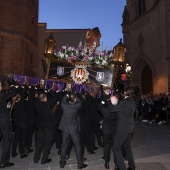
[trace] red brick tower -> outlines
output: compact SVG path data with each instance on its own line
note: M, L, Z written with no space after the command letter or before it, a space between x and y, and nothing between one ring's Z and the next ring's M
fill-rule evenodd
M38 38L38 0L2 0L0 7L0 76L6 76L10 73L31 76L36 76L38 68L38 44L37 46Z

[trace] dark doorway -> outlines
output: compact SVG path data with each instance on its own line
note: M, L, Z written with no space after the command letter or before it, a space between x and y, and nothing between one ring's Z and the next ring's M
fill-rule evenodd
M145 66L142 73L142 91L143 93L147 93L151 91L153 92L153 83L152 76L152 72L149 66Z

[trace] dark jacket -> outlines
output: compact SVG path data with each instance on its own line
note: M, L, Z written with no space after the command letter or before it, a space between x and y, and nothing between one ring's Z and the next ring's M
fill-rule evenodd
M7 100L8 100L17 94L16 90L15 89L14 87L11 91L12 92L1 91L0 94L0 122L2 123L10 120L10 116L9 112L7 108L7 102L6 104Z
M116 105L114 105L110 104L108 107L110 112L116 112L117 114L118 119L116 131L118 133L133 133L134 129L134 115L136 107L135 106L135 102L133 98L132 97L128 97L122 100ZM109 114L105 114L106 118L111 119L115 118L114 117L114 113L107 113Z
M54 128L56 125L56 121L54 113L52 111L52 107L55 105L56 101L56 94L51 90L48 95L49 95L47 102L42 101L38 100L35 102L36 118L36 126L37 128L48 129Z
M85 96L83 98L82 95L79 95L79 97L81 101L81 105L80 118L80 123L81 131L84 132L89 133L92 129L92 114L90 114L90 107L92 99L92 96L87 93L88 94L83 95Z
M58 92L56 93L57 97L57 102L59 102L59 105L55 105L53 109L53 111L55 115L57 126L58 128L63 114L63 111L61 107L61 102L64 96L63 95L61 92Z
M35 91L31 89L30 92L29 96L28 94L26 101L25 99L25 106L28 117L28 120L32 122L33 123L35 123L36 116L35 107L35 99L36 101L35 96Z
M113 113L109 112L109 110L107 104L100 104L99 106L99 110L100 112L103 116L103 123L102 128L103 134L114 134L116 133L117 119L117 113L115 112ZM111 114L112 114L112 119L108 119L107 116L107 115Z
M28 120L27 112L26 114L25 104L23 99L20 99L20 100L16 102L13 104L12 115L12 120L14 121L14 125L22 125L24 123L25 125L27 118Z
M76 134L80 132L80 127L79 112L81 108L81 102L79 98L78 97L76 102L70 102L67 100L67 96L65 96L62 101L61 106L63 110L63 114L59 127L60 130L64 132L62 133L72 134Z
M100 131L100 122L102 119L102 117L98 109L99 103L100 101L98 99L94 98L93 97L90 105L90 110L89 111L91 112L89 112L92 118L92 127L94 131Z

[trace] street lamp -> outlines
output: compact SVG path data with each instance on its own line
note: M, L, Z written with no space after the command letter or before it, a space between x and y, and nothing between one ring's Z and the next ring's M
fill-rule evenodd
M45 41L44 56L41 60L42 62L45 75L46 75L47 71L48 64L50 59L54 54L55 41L51 32L50 35Z
M45 55L48 54L49 54L53 55L54 53L55 40L54 39L52 33L51 33L49 37L45 40L45 47L44 51Z
M127 61L125 70L126 72L126 76L127 86L129 86L131 78L131 73L132 75L131 70L131 66L129 62L128 63Z

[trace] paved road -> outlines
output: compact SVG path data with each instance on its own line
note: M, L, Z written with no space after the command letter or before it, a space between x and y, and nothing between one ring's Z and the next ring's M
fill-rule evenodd
M136 164L136 170L170 170L170 124L164 125L151 125L146 123L136 122L135 131L132 143L134 156ZM59 166L59 161L60 159L57 153L58 150L53 147L51 151L50 158L52 158L52 162L48 164L42 165L40 163L36 164L33 163L33 153L29 154L28 158L20 159L18 155L16 158L11 158L11 162L15 162L15 166L5 169L16 170L56 170L60 169ZM96 151L96 154L92 155L87 154L87 152L85 152L85 156L87 159L87 161L88 167L85 169L90 170L105 170L104 165L103 167L104 162L102 158L103 154L103 152L102 148L101 148ZM70 159L67 161L67 165L65 167L66 170L72 170L77 169L76 160L74 149L73 148ZM110 169L114 169L114 164L112 160L110 163L111 167ZM113 157L112 155L112 159L113 161Z

